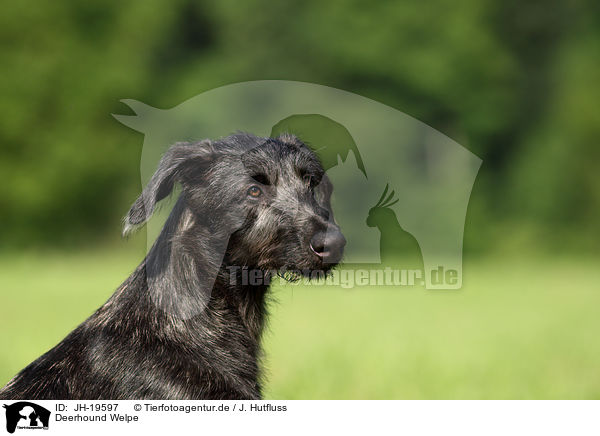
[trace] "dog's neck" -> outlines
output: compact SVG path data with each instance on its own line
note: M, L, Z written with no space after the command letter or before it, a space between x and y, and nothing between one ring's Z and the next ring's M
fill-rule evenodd
M266 309L265 298L269 287L267 277L262 280L251 282L243 274L243 270L238 266L227 265L225 254L232 230L204 222L187 207L184 200L180 198L174 207L161 233L146 258L146 270L149 296L161 311L172 317L184 320L194 320L202 324L208 317L218 315L237 318L247 331L249 338L258 346L263 328Z

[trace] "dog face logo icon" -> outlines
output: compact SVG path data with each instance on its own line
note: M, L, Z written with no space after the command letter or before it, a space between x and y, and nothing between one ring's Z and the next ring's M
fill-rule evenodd
M50 416L50 411L36 404L29 402L19 402L9 405L2 405L6 410L6 428L9 433L14 433L16 429L48 429Z

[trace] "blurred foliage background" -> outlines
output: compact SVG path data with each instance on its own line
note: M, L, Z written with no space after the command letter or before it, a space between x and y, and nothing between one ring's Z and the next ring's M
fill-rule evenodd
M592 0L486 0L376 1L235 1L149 0L137 2L64 0L60 2L8 2L0 15L0 254L1 328L0 385L44 350L53 345L110 295L143 256L145 239L137 236L133 255L119 240L120 220L141 189L139 171L142 135L119 124L110 113L130 113L119 99L132 98L160 108L170 108L199 93L226 84L248 80L279 79L313 82L354 92L401 110L453 138L483 159L467 215L465 290L450 294L393 292L388 289L356 290L353 294L283 292L283 306L274 314L274 336L267 342L273 383L267 387L270 396L284 398L513 398L600 397L597 363L600 349L592 333L600 328L595 311L600 228L600 3ZM383 306L400 310L375 316ZM489 262L472 261L485 252ZM293 355L300 348L306 359ZM49 250L63 254L41 255Z
M592 0L543 0L495 2L491 0L375 2L357 1L232 1L150 0L143 2L67 1L42 4L11 2L0 17L0 115L1 172L4 182L0 186L0 239L4 247L79 245L114 234L119 220L139 189L139 158L142 136L121 126L109 114L129 112L118 100L130 97L166 109L208 89L245 80L280 79L314 82L348 90L379 101L412 115L456 140L483 159L470 208L466 248L486 250L511 242L528 246L598 251L600 207L599 146L600 130L600 5Z

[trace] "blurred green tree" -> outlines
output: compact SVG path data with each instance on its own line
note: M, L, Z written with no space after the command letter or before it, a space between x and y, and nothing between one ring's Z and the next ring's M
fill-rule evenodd
M95 234L98 239L115 226L140 187L138 173L141 138L112 120L110 113L126 111L118 100L131 97L159 107L170 107L202 91L233 82L261 79L280 79L309 81L345 89L393 106L442 131L479 155L484 161L474 193L467 247L488 246L495 234L505 240L504 225L536 228L535 239L560 244L569 238L573 247L596 249L589 236L600 233L595 224L600 216L600 187L598 173L600 38L600 7L592 0L543 0L494 2L490 0L377 2L358 1L305 2L154 0L126 3L113 0L69 1L37 4L35 8L14 1L6 5L0 19L0 131L2 183L0 187L0 239L5 247L80 242Z

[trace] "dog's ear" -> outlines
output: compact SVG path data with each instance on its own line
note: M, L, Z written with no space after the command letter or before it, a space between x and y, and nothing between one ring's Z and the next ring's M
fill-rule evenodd
M173 190L175 183L180 183L184 185L200 181L215 157L215 152L210 141L205 140L194 143L176 143L168 149L161 159L155 172L141 194L132 206L124 220L123 236L129 234L136 228L147 222L152 215L158 202L168 196Z

